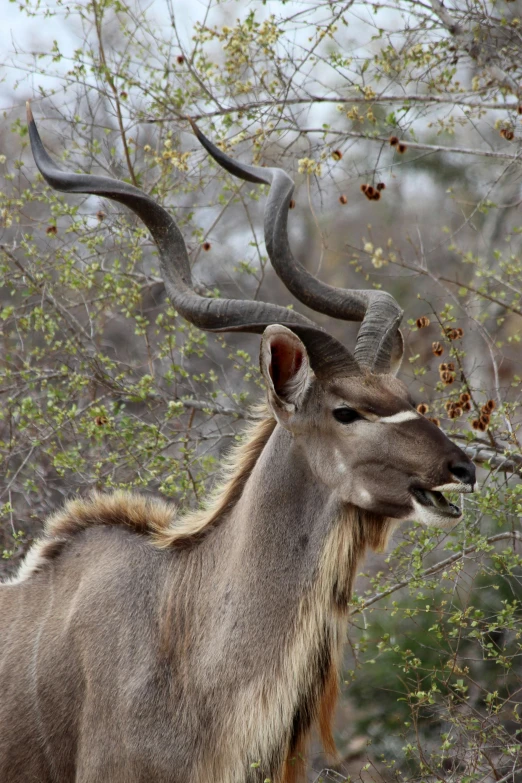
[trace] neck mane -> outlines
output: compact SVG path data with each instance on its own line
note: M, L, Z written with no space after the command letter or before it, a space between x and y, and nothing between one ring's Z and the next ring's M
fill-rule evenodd
M225 459L217 485L205 503L203 508L186 514L165 529L157 532L155 536L156 545L163 548L195 542L207 533L225 517L227 513L236 505L255 466L277 425L276 420L270 414L266 405L261 405L251 411L255 418L245 429L240 442Z

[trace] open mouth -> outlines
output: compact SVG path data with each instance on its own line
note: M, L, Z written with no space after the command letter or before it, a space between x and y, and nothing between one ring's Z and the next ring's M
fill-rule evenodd
M414 498L418 502L414 502L414 506L418 505L427 510L432 512L433 515L442 519L457 520L462 516L462 510L455 504L448 501L441 492L435 489L430 490L418 488L412 488L410 491ZM455 491L459 491L456 487Z
M428 526L432 526L450 529L462 518L462 509L455 504L450 502L444 497L443 492L470 493L474 491L475 485L458 481L439 485L430 489L417 486L410 487L410 493L414 514L412 518Z

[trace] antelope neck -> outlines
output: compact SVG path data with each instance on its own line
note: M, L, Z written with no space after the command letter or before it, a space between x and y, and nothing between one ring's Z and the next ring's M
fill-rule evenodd
M247 482L241 497L227 519L218 524L205 543L215 553L218 547L222 555L214 561L220 563L221 605L229 648L236 655L247 639L244 664L249 667L266 667L266 643L284 646L283 641L295 626L302 602L314 589L321 576L325 552L329 540L346 515L330 489L319 483L312 473L292 435L278 425L272 434Z

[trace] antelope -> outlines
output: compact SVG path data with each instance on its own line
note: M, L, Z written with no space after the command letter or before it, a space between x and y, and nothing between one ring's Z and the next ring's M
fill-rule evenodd
M28 106L29 133L35 162L46 181L58 191L99 195L129 207L149 229L158 250L166 292L178 312L195 326L213 332L261 333L260 368L268 394L262 412L231 456L225 476L203 509L180 515L166 502L124 492L73 499L47 521L16 575L0 586L0 778L3 783L237 783L294 783L301 778L309 731L316 725L326 750L333 753L332 723L349 601L358 564L368 548L383 549L397 522L414 519L431 526L451 527L461 518L461 509L444 498L444 491L471 492L475 486L475 467L435 424L416 411L404 383L396 378L403 350L400 307L390 293L374 290L342 290L319 282L291 254L286 225L294 181L281 169L245 165L225 155L192 123L199 142L222 168L245 181L269 184L264 226L267 251L277 273L291 293L318 313L361 324L353 353L303 315L275 304L203 297L194 291L186 246L173 217L148 195L124 181L62 171L46 153Z

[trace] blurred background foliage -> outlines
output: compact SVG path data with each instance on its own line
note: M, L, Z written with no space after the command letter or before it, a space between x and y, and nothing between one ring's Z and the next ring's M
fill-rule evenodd
M3 37L0 146L0 241L1 289L0 422L0 544L2 573L14 570L48 514L67 497L96 488L126 487L171 498L181 507L197 506L218 474L220 458L238 438L250 405L263 396L257 366L258 337L208 336L187 325L166 301L155 250L146 231L127 210L93 197L65 197L50 190L38 174L29 153L23 106L29 98L48 150L67 167L120 178L142 187L175 214L188 244L199 292L296 304L269 268L261 230L265 188L235 181L216 167L195 141L185 117L189 114L222 148L245 161L284 166L297 180L290 232L296 257L330 284L347 287L378 286L392 292L406 311L406 352L401 374L420 405L480 463L480 493L465 501L465 520L451 533L402 525L386 554L370 556L358 581L349 630L343 693L336 727L341 760L322 780L522 782L520 704L522 698L520 517L522 512L521 381L522 292L520 158L522 99L521 1L439 0L243 2L140 0L21 0L10 5ZM311 315L350 346L356 327ZM327 763L316 748L310 762L310 781Z

